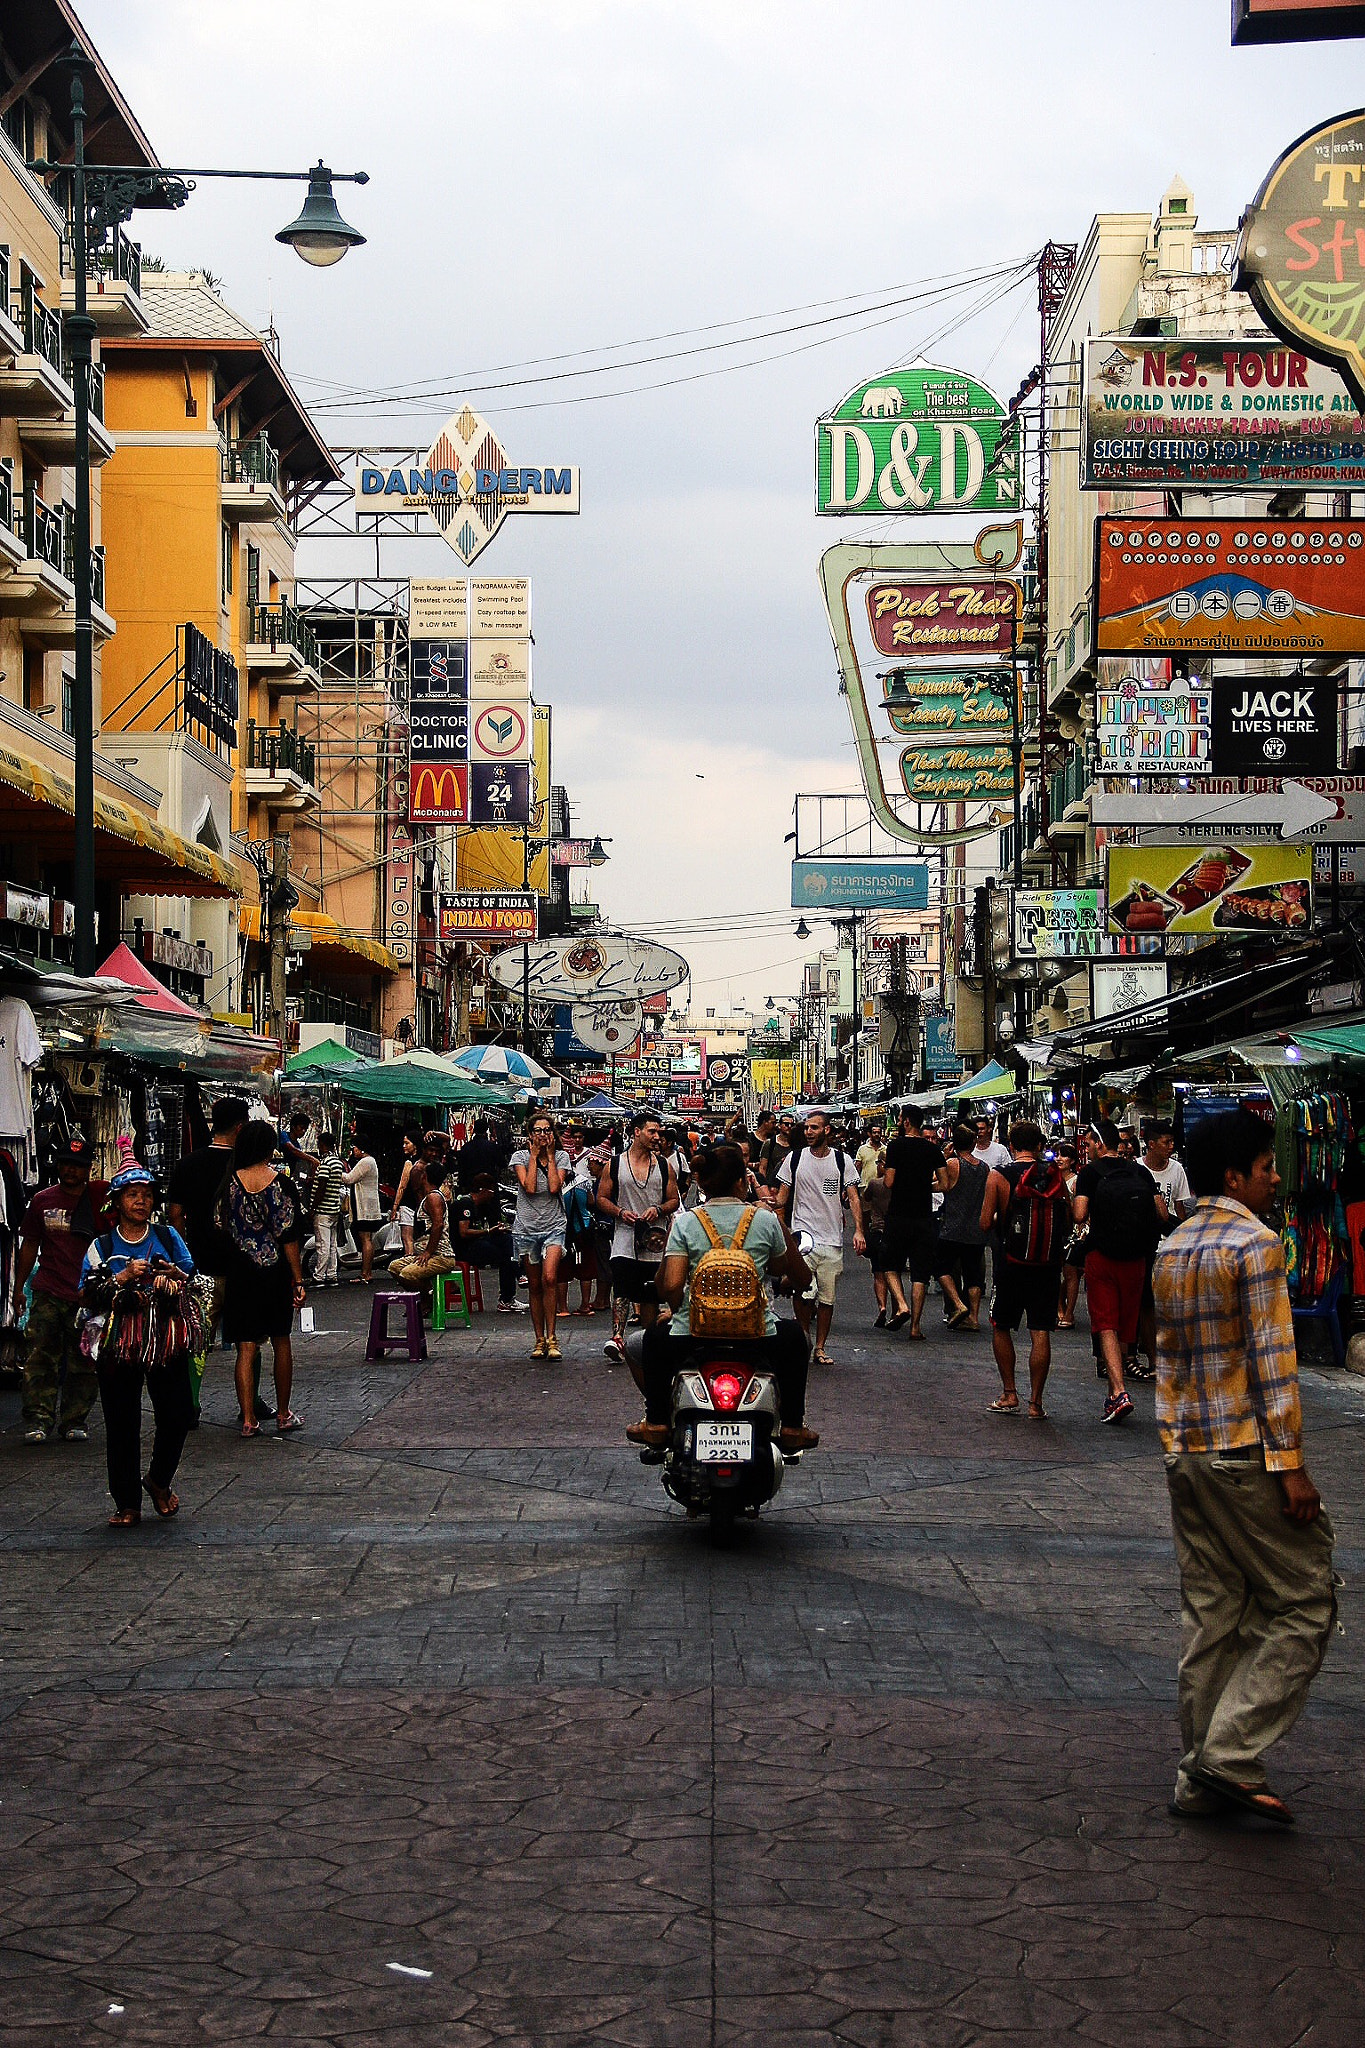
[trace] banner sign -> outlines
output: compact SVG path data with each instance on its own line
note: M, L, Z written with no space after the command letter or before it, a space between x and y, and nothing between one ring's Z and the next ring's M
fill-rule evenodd
M1153 341L1094 336L1085 342L1082 465L1083 488L1281 489L1303 487L1348 489L1365 484L1365 420L1338 375L1301 351L1235 339Z
M1304 787L1335 803L1336 815L1295 834L1295 839L1311 840L1317 846L1365 847L1365 777L1357 776L1295 777ZM1279 779L1244 777L1201 778L1200 793L1213 797L1243 794L1254 797L1278 794L1283 786ZM1200 825L1139 828L1137 842L1144 845L1200 842L1210 838L1208 822ZM1263 840L1275 844L1283 844L1283 832L1275 822L1247 825L1238 819L1236 829L1239 843Z
M410 825L409 765L406 746L400 740L390 743L387 758L389 783L385 822L384 913L383 941L391 953L406 966L413 961L414 921L414 848Z
M954 581L876 583L868 589L866 601L873 642L877 652L886 655L918 653L955 654L1008 654L1014 647L1019 604L1018 585L993 579L967 578Z
M1074 958L1113 953L1114 943L1107 933L1103 892L1095 889L1067 889L1053 890L1017 888L1011 891L1013 926L1013 950L1019 958Z
M1243 219L1236 255L1235 287L1247 292L1271 330L1324 363L1336 365L1357 402L1365 406L1365 246L1356 230L1365 160L1365 112L1357 110L1324 124L1301 137L1277 160Z
M1207 769L1211 762L1212 696L1210 689L1194 687L1182 679L1149 687L1131 678L1112 688L1103 688L1103 671L1112 664L1101 663L1101 686L1096 693L1096 736L1100 769L1106 772L1166 774L1186 774Z
M1099 654L1131 652L1271 656L1365 653L1365 520L1268 519L1258 514L1255 518L1153 519L1103 517L1096 522L1096 649Z
M530 585L525 578L468 580L458 579L413 579L409 593L409 701L412 821L524 826L531 820Z
M1212 720L1213 766L1220 774L1237 776L1274 770L1279 775L1332 774L1338 765L1338 692L1335 678L1298 676L1288 677L1245 676L1218 680L1214 683Z
M885 908L923 910L928 906L928 866L924 862L841 860L825 862L799 860L792 863L792 907L826 909Z
M782 1059L755 1059L750 1059L749 1076L751 1092L761 1100L795 1100L799 1086L797 1061Z
M975 510L1015 510L1021 502L1018 423L984 385L958 371L918 363L859 385L816 426L816 511L822 515L903 515Z
M1009 729L1012 675L1006 666L991 668L963 669L891 669L883 678L883 709L894 733L915 734L948 730L968 737L987 731L992 738Z
M1214 842L1200 847L1181 845L1107 849L1109 931L1151 936L1178 933L1266 932L1305 937L1312 929L1312 847Z
M1105 962L1096 961L1091 964L1091 1016L1095 1021L1161 1000L1168 994L1168 968L1165 961L1141 961L1128 959Z
M532 939L538 936L538 899L534 892L462 892L441 897L439 930L442 940Z
M900 758L900 774L906 794L917 801L926 802L945 800L972 802L988 795L1013 793L1014 773L1012 750L1009 744L921 744L904 750Z
M580 471L573 466L514 467L488 424L466 404L453 414L424 455L404 465L394 466L390 458L360 456L354 479L354 504L358 517L428 516L466 566L488 545L509 513L528 512L578 514Z

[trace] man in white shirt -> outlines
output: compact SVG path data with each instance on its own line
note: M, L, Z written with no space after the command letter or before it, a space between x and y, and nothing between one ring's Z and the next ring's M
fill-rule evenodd
M859 1171L861 1190L865 1193L877 1173L880 1148L870 1130L854 1158Z
M832 1321L838 1279L843 1269L844 1207L845 1197L855 1225L854 1248L860 1255L865 1249L861 1195L857 1166L844 1152L831 1149L829 1116L819 1110L808 1113L804 1124L805 1146L786 1155L778 1174L778 1205L789 1212L789 1226L794 1234L808 1233L814 1247L806 1257L817 1283L816 1363L831 1364L826 1348ZM794 1302L795 1317L808 1337L812 1305L798 1296Z
M1012 1162L1012 1155L1007 1147L994 1138L994 1123L991 1117L983 1116L976 1119L977 1144L972 1156L992 1170L1001 1172Z
M1195 1199L1183 1165L1176 1159L1173 1126L1168 1121L1156 1121L1148 1125L1143 1163L1155 1181L1165 1202L1169 1218L1168 1233L1193 1212Z

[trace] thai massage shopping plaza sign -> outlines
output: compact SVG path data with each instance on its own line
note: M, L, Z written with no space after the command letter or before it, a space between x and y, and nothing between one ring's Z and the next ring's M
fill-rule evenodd
M1018 426L987 387L960 372L920 363L858 386L816 426L816 510L821 515L902 515L962 511L1014 511L1021 503Z
M467 404L451 417L421 459L396 467L391 460L361 457L354 479L355 507L358 516L428 515L466 566L488 545L509 513L526 512L576 514L580 511L580 472L575 466L513 466L497 435Z

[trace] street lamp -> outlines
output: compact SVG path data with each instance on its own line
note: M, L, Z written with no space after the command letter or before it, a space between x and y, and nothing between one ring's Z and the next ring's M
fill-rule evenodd
M321 162L309 172L269 172L89 165L85 157L84 71L89 61L79 43L73 43L63 62L71 71L72 160L69 165L38 159L31 168L40 175L72 175L72 245L75 274L75 311L63 323L70 345L75 406L75 505L74 509L75 671L73 680L74 964L77 975L92 975L96 966L95 917L93 658L89 396L95 325L88 312L87 265L91 237L96 247L139 207L176 208L184 204L196 179L204 177L275 181L307 179L310 189L301 215L277 236L312 264L331 264L365 239L341 219L330 191L333 175L358 184L368 183L368 173L332 174Z
M596 868L606 864L610 858L606 851L602 837L598 834L592 841L588 855L588 864L592 867Z
M808 940L812 934L803 916L795 929L795 935L799 941Z

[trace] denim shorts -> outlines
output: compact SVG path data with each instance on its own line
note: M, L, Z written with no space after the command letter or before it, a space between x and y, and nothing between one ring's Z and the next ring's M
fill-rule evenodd
M524 1233L515 1230L513 1234L513 1254L516 1259L527 1259L531 1265L542 1265L546 1248L555 1244L562 1252L565 1248L566 1224L562 1221L549 1231Z

